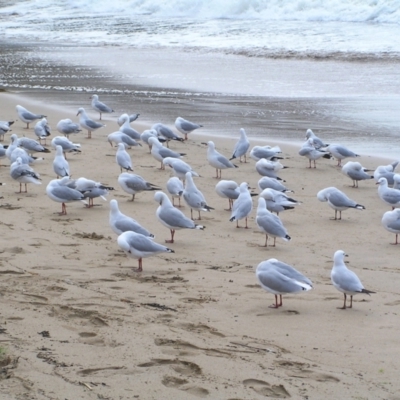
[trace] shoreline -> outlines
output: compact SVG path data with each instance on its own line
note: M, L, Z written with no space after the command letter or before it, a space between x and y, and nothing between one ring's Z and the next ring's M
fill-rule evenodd
M249 220L250 229L237 229L229 220L226 201L215 194L215 172L206 159L206 148L200 143L206 135L189 135L188 143L173 143L170 148L187 153L185 159L202 176L195 181L214 210L201 216L205 231L176 231L175 254L145 258L141 275L131 271L138 263L121 253L108 223L108 201L118 199L121 211L131 216L155 234L155 241L162 244L170 234L156 219L153 193L140 193L132 204L116 182L120 171L114 161L115 152L106 141L107 134L117 129L116 118L106 116L107 127L93 134L93 139L87 141L85 131L71 138L82 145L82 153L68 157L73 177L84 176L115 187L105 202L96 198L94 209L86 209L80 204L67 204L68 216L55 216L60 207L45 195L45 186L55 177L51 167L54 151L33 167L43 178L41 186L28 185L28 194L14 194L19 185L9 177L7 166L0 169L7 186L1 186L4 240L0 270L3 279L1 285L0 326L7 330L2 335L10 360L18 360L6 366L10 379L0 381L0 391L10 396L35 395L39 400L55 393L91 400L98 396L147 399L230 398L252 399L266 397L319 398L322 392L330 398L373 397L377 399L395 398L399 391L397 336L396 326L399 303L397 258L398 248L389 244L394 237L380 225L382 214L389 209L377 197L375 181L362 182L359 189L350 189L351 181L336 168L333 160L320 160L315 170L306 169L308 162L298 155L294 147L282 144L283 164L289 167L280 174L301 204L298 208L279 215L293 238L289 243L277 240L277 247L262 248L265 238L255 224L256 199ZM254 268L267 258L276 258L296 267L314 282L311 292L283 296L284 306L277 310L269 309L274 296L263 291L255 279ZM372 296L355 296L353 310L337 310L344 298L330 283L333 252L340 248L350 254L348 266L358 274L366 288L378 292ZM342 221L332 221L333 210L316 199L317 190L334 185L365 206L366 210L344 210ZM159 165L145 147L129 149L136 173L164 189L171 171L158 171ZM72 105L63 108L64 97L55 95L52 106L26 100L34 112L47 112L54 138L56 122L64 117L77 121ZM222 171L222 178L248 182L255 189L259 178L252 160L236 169ZM14 97L0 92L0 100L5 116L16 115ZM215 137L216 149L227 156L232 150L236 139ZM34 138L33 129L26 130L18 120L12 127L14 133ZM186 205L182 210L187 216L190 211ZM261 142L252 139L251 146Z

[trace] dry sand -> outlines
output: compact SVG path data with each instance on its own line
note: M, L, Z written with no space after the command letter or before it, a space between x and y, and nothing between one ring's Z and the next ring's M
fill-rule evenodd
M209 138L205 127L201 134L192 134L187 143L172 143L171 148L187 153L186 159L201 176L195 182L215 211L203 215L204 231L177 231L173 248L176 253L143 259L143 273L134 273L137 261L126 257L119 249L108 222L109 204L96 198L94 208L88 209L81 203L67 204L68 216L57 216L62 206L50 200L45 193L46 183L55 178L52 168L54 151L32 167L42 176L42 186L28 185L28 194L15 194L20 186L10 178L8 166L1 168L1 181L8 185L1 187L1 245L0 349L3 354L0 364L0 399L258 399L267 398L318 399L400 399L398 314L400 305L399 286L399 246L390 246L395 237L381 227L381 217L388 208L379 200L374 180L362 182L359 189L350 188L351 181L341 174L334 161L321 160L315 169L307 169L308 161L297 155L298 148L283 145L283 164L289 166L280 175L303 204L295 210L282 213L281 217L293 240L289 244L278 239L276 248L263 246L265 238L255 225L255 208L249 221L250 230L238 229L229 221L228 202L215 194L215 171L206 161L206 147L200 143ZM132 216L156 235L155 241L163 243L170 233L155 217L156 203L151 192L138 194L134 202L117 184L119 169L115 162L115 150L106 141L107 134L117 130L116 115L106 118L107 127L95 132L89 141L83 132L72 139L82 145L82 154L68 156L73 178L84 176L116 187L107 197L117 199L123 212ZM267 308L275 299L257 284L254 272L256 265L269 258L276 258L295 266L315 283L313 291L283 297L283 306L279 310ZM378 292L371 296L356 296L353 309L339 310L343 297L332 285L330 279L333 252L343 248L349 255L349 267L357 273L366 288ZM14 94L1 93L1 119L16 118L15 105L20 104L36 112L47 113L54 137L56 123L63 118L77 119L74 113L54 108L63 104L62 93L57 104L31 103ZM366 207L365 211L345 210L341 221L330 220L334 211L316 199L317 190L334 185ZM158 170L159 165L145 147L130 149L136 173L164 189L171 172ZM246 181L255 189L259 177L252 160L236 169L221 172L223 179ZM219 151L229 156L236 140L213 138ZM22 121L15 121L13 134L35 138L33 129L25 130ZM361 157L362 164L373 169L383 162L370 157Z

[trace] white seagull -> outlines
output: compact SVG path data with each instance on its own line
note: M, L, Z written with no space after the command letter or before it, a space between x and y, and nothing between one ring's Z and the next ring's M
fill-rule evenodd
M379 185L378 188L378 194L381 200L392 207L392 209L400 207L400 190L388 187L388 183L386 178L382 177L381 177L376 184Z
M138 267L137 272L142 272L142 258L149 257L163 252L174 253L174 250L173 250L155 242L150 238L141 234L131 231L126 231L119 235L117 241L119 246L125 253L129 257L133 258L138 259Z
M35 124L34 128L34 132L37 137L38 137L40 144L42 140L43 138L46 146L46 141L47 137L51 135L51 132L50 127L46 118L43 118Z
M140 140L141 136L139 132L134 129L130 126L130 118L128 114L122 114L119 119L124 123L121 125L119 130L129 136L133 139L136 140Z
M141 115L138 113L134 114L129 115L129 123L133 122ZM121 117L124 115L126 114L122 114L119 118L118 116L117 122L119 126L122 126L126 119Z
M99 129L106 126L105 125L101 123L95 121L90 118L89 117L86 112L84 108L82 108L82 107L78 109L77 116L79 115L79 120L80 126L88 131L88 135L87 138L91 139L91 134L98 129Z
M319 149L318 149L314 146L313 139L311 138L307 140L307 141L298 152L299 155L308 158L309 162L309 166L310 170L312 168L311 164L312 160L314 164L314 168L316 168L316 160L320 159L321 158L331 159L331 156L329 152Z
M269 160L273 160L279 159L283 158L277 155L282 152L279 146L276 146L272 147L268 145L264 146L255 146L251 149L250 153L250 157L256 161L258 161L263 158Z
M108 135L107 138L108 142L109 142L111 147L113 147L114 142L117 146L119 143L123 143L126 148L129 148L137 146L142 146L140 143L126 134L120 131L116 131Z
M56 153L55 157L53 161L53 169L56 174L57 178L62 177L70 176L70 171L69 164L65 158L64 156L62 147L58 144L56 147Z
M145 191L149 191L160 190L160 188L148 182L140 176L135 174L130 174L125 172L120 174L118 178L118 182L123 190L127 193L132 195L131 201L133 202L136 194Z
M180 137L167 126L161 123L157 123L150 128L154 130L158 133L156 134L163 136L167 141L167 147L169 147L169 141L172 140L181 141L181 143L184 139Z
M27 183L32 183L38 185L42 183L40 180L40 176L27 164L22 163L20 156L10 166L10 174L11 178L19 182L20 188L18 193L22 193L22 184L25 184L25 189L24 193L27 193Z
M182 156L186 155L186 153L182 153L176 152L170 149L163 146L160 142L157 137L149 137L148 139L148 143L151 149L151 154L155 159L161 163L161 165L160 169L164 171L165 167L163 163L163 159L167 157L177 158L181 158Z
M353 181L353 185L352 187L358 188L358 182L362 180L364 180L373 179L374 177L368 173L370 170L363 167L359 162L355 162L349 161L342 167L342 173L347 176Z
M252 202L252 198L248 188L248 184L246 182L242 182L239 187L240 193L237 199L233 203L231 215L229 222L236 221L236 227L239 228L239 220L245 219L245 229L248 229L248 225L247 220L252 210L253 206Z
M122 213L119 209L117 200L113 199L110 202L110 206L109 223L113 231L118 235L124 232L128 231L132 231L143 235L152 238L155 236L142 226L134 219Z
M29 129L29 124L39 119L46 118L46 116L41 114L35 114L29 111L25 108L19 105L16 106L17 113L19 117L23 122L27 124L26 130L27 129Z
M67 186L70 181L69 177L65 177L61 179L55 179L49 182L46 188L46 193L50 199L56 202L62 203L62 210L60 215L67 215L66 207L66 203L77 201L81 201L86 204L84 200L84 195L80 192Z
M365 207L351 199L344 193L338 189L334 187L329 187L318 191L317 196L318 200L322 202L327 202L330 207L335 210L335 215L334 220L341 220L341 215L343 210L350 208L361 210L365 210ZM339 218L337 218L337 213L339 210Z
M91 101L92 99L91 104L92 108L100 114L100 118L99 118L101 121L102 114L105 113L111 113L115 111L107 105L98 100L100 99L99 98L98 95L95 94L90 97Z
M400 232L400 208L393 209L395 210L385 212L382 218L382 224L385 229L390 232L395 234L396 238L395 243L390 243L395 245L399 244L398 239L398 235Z
M240 137L234 148L232 156L230 159L231 160L239 157L239 161L242 162L242 155L244 158L244 162L246 163L247 162L246 155L248 150L250 146L250 143L247 137L245 130L242 127L240 130Z
M174 207L169 199L165 193L159 191L154 194L154 200L160 204L156 211L156 215L159 221L165 226L170 229L171 236L171 240L166 240L167 243L174 243L174 235L176 230L183 229L198 229L202 230L205 228L204 226L195 224L192 220L187 217L179 210Z
M359 157L359 155L350 150L344 146L343 146L339 144L331 144L327 146L325 150L329 151L332 155L334 157L338 160L338 162L337 166L341 166L341 161L346 158L353 157Z
M280 162L268 160L264 158L261 158L255 165L256 171L262 176L266 176L277 179L277 180L281 180L283 179L279 178L277 173L282 169L285 169L289 167L283 166Z
M181 207L181 198L183 193L184 187L183 183L182 182L179 178L174 176L170 178L167 182L166 187L167 190L171 196L172 200L172 204L175 206L174 202L175 198L179 198L178 199L179 204L178 207Z
M121 172L124 170L133 172L133 168L131 158L129 154L125 149L125 145L122 143L118 143L118 148L116 154L116 163L119 165Z
M314 134L312 130L311 129L307 129L306 134L306 140L311 139L309 138L313 139L313 144L315 148L320 149L320 148L329 146L330 145L324 142L324 141Z
M185 176L185 185L182 197L191 210L191 217L193 220L193 210L198 210L198 220L201 220L200 210L201 211L209 212L215 208L208 206L204 196L200 190L196 186L193 179L191 172L187 172Z
M76 134L80 132L81 132L80 125L76 123L75 123L70 119L61 119L57 124L56 128L60 133L64 135L65 135L68 139L70 134Z
M260 230L266 234L266 238L264 247L268 247L268 237L270 236L274 238L274 244L271 246L276 247L276 236L286 241L290 241L291 237L289 236L287 231L279 217L271 213L266 207L265 199L261 197L258 200L258 206L257 210L256 223Z
M339 309L346 309L346 304L347 295L350 295L350 304L347 308L352 308L353 296L357 294L362 293L370 295L370 294L375 292L365 289L357 275L352 271L347 268L344 262L344 257L347 256L343 250L339 250L334 253L334 262L333 267L331 273L331 279L332 283L336 289L344 294L344 305Z
M177 130L185 136L185 140L187 140L187 135L194 131L195 130L200 128L204 126L203 125L197 124L189 121L181 117L177 117L175 121L175 126Z
M183 181L185 181L187 171L188 172L190 172L192 176L199 176L192 168L190 165L183 161L179 159L170 157L165 157L162 162L166 166L168 166L172 168L175 175L176 176Z
M256 277L262 288L268 292L274 294L275 298L275 303L268 307L273 308L277 308L282 306L282 295L287 294L298 293L304 291L308 291L312 289L312 281L293 267L274 258L271 258L259 264L256 269ZM278 303L278 294L281 300Z
M231 163L231 161L220 153L215 149L215 145L213 141L209 141L206 143L202 143L208 146L207 151L207 159L210 165L216 169L216 177L217 179L221 179L222 169L233 168L239 168L235 164Z

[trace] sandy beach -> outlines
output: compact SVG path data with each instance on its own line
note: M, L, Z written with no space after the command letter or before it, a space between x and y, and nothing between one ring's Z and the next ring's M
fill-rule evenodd
M390 209L379 198L374 180L361 182L358 189L351 188L352 181L343 175L334 160L319 160L316 169L307 169L308 161L298 155L298 147L282 143L282 164L288 167L280 175L302 204L295 209L279 214L293 240L287 243L277 239L277 247L263 247L265 238L255 223L257 196L249 222L250 229L237 229L234 222L229 222L228 201L215 194L215 170L207 163L205 141L210 140L206 127L189 136L188 142L172 142L170 148L187 154L184 158L201 176L194 181L214 210L201 216L205 231L193 230L177 231L174 244L168 245L176 252L143 259L143 273L133 272L138 262L129 258L120 250L109 224L109 201L116 198L122 212L134 218L154 234L156 243L164 243L170 232L156 220L154 192L139 193L134 200L118 186L119 167L115 164L115 150L107 141L107 134L118 130L117 113L104 117L106 127L94 132L90 141L83 132L71 138L82 146L82 153L68 156L73 178L86 177L114 187L106 202L96 198L95 207L88 209L81 203L67 204L67 216L58 216L62 206L46 197L45 187L55 176L52 167L54 150L32 166L42 179L42 185L28 185L28 193L17 194L20 185L11 179L7 160L2 160L1 175L1 221L0 384L1 399L244 399L281 398L304 399L400 399L398 330L399 295L398 246L392 246L395 237L381 226L382 214ZM276 258L296 267L314 282L313 291L283 297L283 308L270 309L275 296L264 291L255 280L255 266L268 258ZM4 92L0 94L1 119L17 119L15 105L20 104L32 111L47 115L53 137L57 135L55 127L59 119L70 118L77 122L76 111L72 106L63 109L63 93L54 95L52 104L37 102L20 94ZM341 310L343 296L331 285L332 254L339 248L349 254L347 266L357 273L365 287L378 293L369 296L355 295L353 309ZM172 170L161 171L157 162L145 146L129 149L135 173L164 189ZM366 211L347 210L340 221L331 220L335 211L316 199L316 193L327 186L335 186L366 207ZM251 159L234 170L224 170L221 178L248 182L256 193L259 176ZM230 157L236 139L213 137L217 150ZM12 125L12 133L35 139L34 131L18 120ZM358 161L371 170L390 161L362 155ZM89 95L83 94L84 106L92 117L98 117L90 107ZM180 104L174 104L171 120L181 114ZM133 126L141 132L146 126L139 119ZM186 206L181 209L189 217L190 209ZM251 147L260 143L252 138Z

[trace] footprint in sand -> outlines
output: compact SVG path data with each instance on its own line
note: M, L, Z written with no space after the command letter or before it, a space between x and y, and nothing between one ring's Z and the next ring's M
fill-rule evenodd
M169 366L176 372L183 375L188 376L197 376L202 375L202 370L197 364L190 362L177 359L152 359L150 362L139 364L138 367L150 367Z
M183 379L172 376L164 376L164 377L161 381L164 386L181 390L189 393L195 396L203 398L208 396L209 392L207 389L196 386L191 385L186 379Z
M221 333L216 329L203 324L183 323L178 323L174 326L178 326L177 327L191 332L195 332L201 334L209 336L209 335L221 337L225 337L225 335Z
M285 388L284 385L272 385L267 382L261 380L255 379L247 379L243 381L244 385L252 389L257 393L261 395L266 397L281 398L287 398L291 397L289 393Z
M192 356L203 353L208 356L221 357L230 357L230 353L225 351L216 349L199 347L188 342L183 341L179 340L174 340L157 338L154 343L158 346L164 347L166 348L165 353L169 355L180 356Z
M286 372L290 377L305 378L311 379L320 382L340 382L340 380L334 376L329 374L314 371L311 369L309 364L285 360L277 360L279 361L274 361L275 365L281 368L286 369Z

